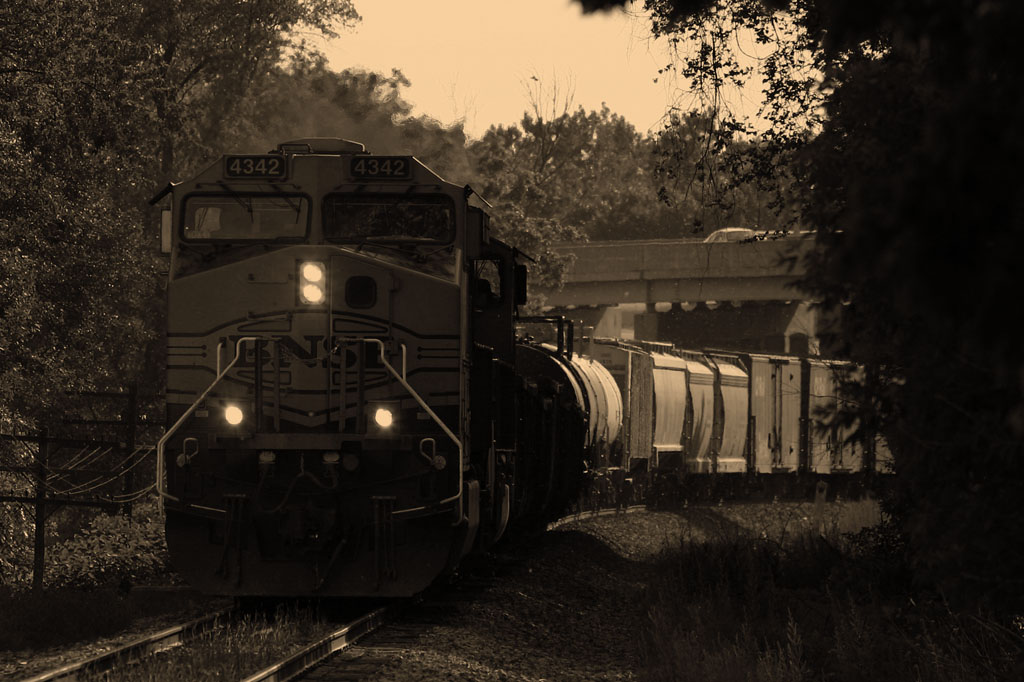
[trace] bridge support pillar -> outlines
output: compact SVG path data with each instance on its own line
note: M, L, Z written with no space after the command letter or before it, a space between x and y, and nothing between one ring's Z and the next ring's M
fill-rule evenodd
M755 352L800 355L818 354L817 325L817 312L805 301L768 301L764 302L744 302L738 306L728 302L714 303L701 302L692 307L675 305L665 312L646 312L637 315L634 324L636 338L654 341L670 342L684 348L716 348Z
M623 311L617 306L586 306L570 309L564 309L556 308L544 314L563 315L576 325L575 334L579 336L587 336L601 338L621 338L623 334Z

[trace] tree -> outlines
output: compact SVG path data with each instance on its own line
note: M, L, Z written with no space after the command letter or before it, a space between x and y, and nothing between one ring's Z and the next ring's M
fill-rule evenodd
M69 0L52 4L15 0L0 8L0 171L6 180L0 191L0 256L5 268L0 284L0 374L5 408L23 413L53 403L56 393L127 377L141 368L146 337L154 338L151 301L158 292L152 239L143 203L178 161L187 166L202 158L200 139L210 146L241 103L254 77L289 49L302 51L292 31L303 26L331 35L335 21L350 22L358 18L349 0L326 0L109 3L101 0ZM181 158L182 148L196 150Z
M403 98L403 89L409 85L408 79L398 69L387 75L357 69L331 70L322 56L303 56L272 68L258 80L231 128L226 128L220 143L225 150L271 149L284 140L307 137L340 137L361 142L374 154L415 155L448 180L465 182L470 173L466 147L466 137L461 125L444 126L429 117L412 115L412 106Z
M781 154L770 153L767 146L745 139L735 139L732 133L718 130L716 118L699 112L671 112L664 128L653 142L654 174L659 183L658 196L667 205L675 208L677 215L689 222L680 226L687 234L702 237L718 229L730 226L741 226L764 232L793 230L800 221L788 200L792 193L792 174L787 161L770 158Z
M768 47L766 98L772 128L757 141L763 161L755 171L765 176L782 162L792 167L801 218L817 229L818 247L808 261L805 289L837 316L833 349L868 366L861 418L883 429L896 456L897 494L893 508L910 543L917 575L957 603L984 605L1014 614L1024 607L1024 550L1019 543L1024 517L1019 504L1024 486L1024 361L1006 320L1018 309L1016 263L1024 220L1015 195L1024 138L1016 122L1024 106L1023 71L1005 52L1024 24L1024 6L1008 1L849 3L838 0L647 0L657 30L696 47L682 64L714 96L737 71L738 62L719 48L733 43L737 32L749 31ZM718 118L716 134L728 138L739 124L722 109L708 109Z
M553 250L555 243L577 241L585 236L592 239L628 239L675 236L679 211L658 203L651 141L639 135L630 123L604 106L601 111L570 110L569 100L560 103L555 95L546 109L541 104L542 94L539 90L533 94L532 111L525 113L519 125L491 127L480 140L474 141L469 148L475 170L474 186L495 205L499 231L513 244L539 261L531 270L531 280L543 288L558 287L567 261Z
M298 27L330 34L335 21L350 22L357 18L350 0L217 0L213 2L112 2L108 0L12 1L0 3L0 225L0 431L32 430L61 414L69 392L124 383L154 364L163 301L154 231L150 229L145 201L166 178L196 163L246 97L253 77L290 50L303 55ZM4 521L13 524L4 541L23 541L24 514L5 514ZM0 450L2 463L25 463L25 451ZM3 541L2 565L16 548Z
M12 2L0 10L0 168L5 181L0 189L0 335L0 397L8 414L28 414L53 404L59 391L80 389L139 369L139 358L132 350L142 345L148 333L139 323L138 315L152 291L154 265L142 247L142 232L130 205L118 203L117 197L131 198L148 189L138 178L145 158L130 140L148 125L147 113L138 103L143 94L135 84L138 64L118 58L131 50L112 18L102 14L100 4L68 3L43 6L33 2Z
M222 138L223 130L233 119L245 102L256 79L277 65L289 52L296 58L313 57L295 32L301 28L329 37L336 37L335 25L350 25L360 19L351 0L212 0L199 3L185 3L148 0L133 7L135 16L125 17L133 36L148 56L147 65L152 83L150 95L156 119L159 125L161 171L167 180L175 172L192 172L195 164L216 153L209 146ZM176 158L184 152L185 159Z

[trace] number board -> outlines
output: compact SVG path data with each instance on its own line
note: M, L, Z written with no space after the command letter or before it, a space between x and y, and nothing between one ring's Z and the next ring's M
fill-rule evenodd
M245 178L270 179L283 179L286 175L287 168L285 158L280 155L234 155L225 157L224 174L226 178L240 179Z
M409 179L412 175L412 158L397 156L357 156L351 160L350 169L351 176L355 179Z

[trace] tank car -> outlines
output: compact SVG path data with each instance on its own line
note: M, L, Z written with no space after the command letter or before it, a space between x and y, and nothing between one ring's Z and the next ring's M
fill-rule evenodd
M240 595L406 596L420 591L475 547L495 542L516 519L541 519L564 505L555 495L569 487L555 473L579 466L568 463L582 416L557 387L524 380L517 372L513 319L525 298L526 270L515 250L489 236L487 205L468 188L446 182L413 156L373 156L360 144L336 138L287 141L268 154L226 155L186 182L170 185L153 201L171 200L163 221L163 247L170 254L167 330L167 430L158 445L158 489L165 507L167 543L174 565L192 585L210 594Z
M624 472L621 466L623 449L622 429L623 423L623 403L620 389L609 370L593 357L574 352L571 324L566 325L561 318L532 317L520 321L557 325L556 343L520 343L517 349L517 369L524 378L557 387L566 404L578 406L582 428L580 433L562 441L560 446L575 454L564 460L569 465L560 467L552 482L558 500L576 500L581 508L607 506L617 501L624 481Z

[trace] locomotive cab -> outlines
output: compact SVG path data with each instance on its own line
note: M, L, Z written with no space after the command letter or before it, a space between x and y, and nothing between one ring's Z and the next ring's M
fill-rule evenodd
M471 384L514 381L512 320L523 288L514 250L487 236L486 205L465 188L444 181L413 156L372 156L358 143L334 139L306 139L285 143L269 154L226 155L189 181L167 187L171 205L163 242L170 254L168 301L167 431L158 446L158 490L164 500L168 544L175 567L197 588L217 594L396 596L415 594L453 565L480 539L496 540L508 519L515 406L498 399L470 403ZM482 281L492 287L489 299L478 296Z

